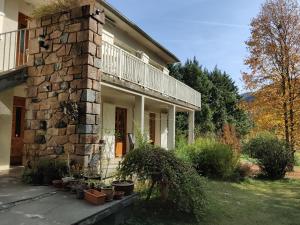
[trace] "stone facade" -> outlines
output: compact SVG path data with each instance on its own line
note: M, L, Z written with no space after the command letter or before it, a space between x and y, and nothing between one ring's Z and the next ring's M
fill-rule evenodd
M24 163L39 157L48 157L67 156L63 153L69 153L70 158L86 166L88 161L88 157L94 150L98 150L100 137L101 93L101 73L99 69L101 60L101 52L102 28L105 16L101 10L96 13L96 8L87 5L70 10L30 21L29 50L26 109L26 121L24 137ZM40 47L39 40L44 36L45 42L44 47Z

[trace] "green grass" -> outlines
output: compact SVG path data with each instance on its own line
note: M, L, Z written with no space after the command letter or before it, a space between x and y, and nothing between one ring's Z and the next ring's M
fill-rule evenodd
M133 214L134 216L128 221L127 225L194 225L282 225L300 225L300 181L291 180L271 181L248 180L240 184L215 181L208 181L207 186L209 205L206 214L201 222L197 223L190 216L178 213L168 206L163 206L157 202L153 202L146 206L144 202L140 202L135 208Z

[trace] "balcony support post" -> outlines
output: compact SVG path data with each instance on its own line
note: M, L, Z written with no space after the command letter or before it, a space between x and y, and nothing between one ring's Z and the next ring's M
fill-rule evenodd
M195 111L190 111L188 114L188 143L190 144L194 143L195 136L194 132L195 128Z
M135 100L134 117L134 126L135 140L138 134L139 136L139 131L143 136L144 132L144 113L145 97L143 96L135 96Z
M171 105L168 112L168 150L171 150L175 148L175 132L176 112L176 107L175 105Z

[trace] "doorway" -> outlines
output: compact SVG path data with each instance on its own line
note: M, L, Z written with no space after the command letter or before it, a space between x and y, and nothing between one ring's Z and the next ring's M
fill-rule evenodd
M149 121L149 133L151 145L152 144L154 145L156 140L155 139L155 123L156 117L155 113L150 113L149 118L150 116Z
M15 166L22 165L22 161L23 143L24 132L25 116L25 98L21 97L17 97L15 96L13 100L13 109L12 128L11 145L10 164L11 166Z
M115 116L115 156L117 157L121 157L125 155L126 153L126 143L127 125L127 109L123 108L118 108L117 106Z
M26 51L28 48L29 33L26 29L28 24L28 21L29 17L19 12L18 17L18 30L20 30L17 35L16 58L16 66L20 66L25 64L27 61L27 56Z

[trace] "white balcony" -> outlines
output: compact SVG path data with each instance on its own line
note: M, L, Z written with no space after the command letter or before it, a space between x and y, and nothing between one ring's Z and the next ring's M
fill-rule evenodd
M155 91L167 97L173 98L182 102L187 103L199 108L201 107L201 94L190 87L167 74L151 65L144 62L139 58L114 45L110 44L104 41L102 43L102 56L101 67L103 72L109 75L111 75L123 80L133 83L142 87L143 88Z
M27 29L22 29L13 31L10 32L0 33L0 73L16 69L19 67L26 66L28 53L27 51L28 47L28 42L29 30Z
M120 48L107 42L103 41L102 44L102 54L101 67L103 72L110 75L129 82L136 84L143 88L157 92L163 96L172 98L192 105L198 108L201 108L201 94L188 86L153 66L144 62L139 58ZM3 72L17 69L19 67L26 66L27 62L28 40L29 33L28 29L24 29L0 34L0 74Z

